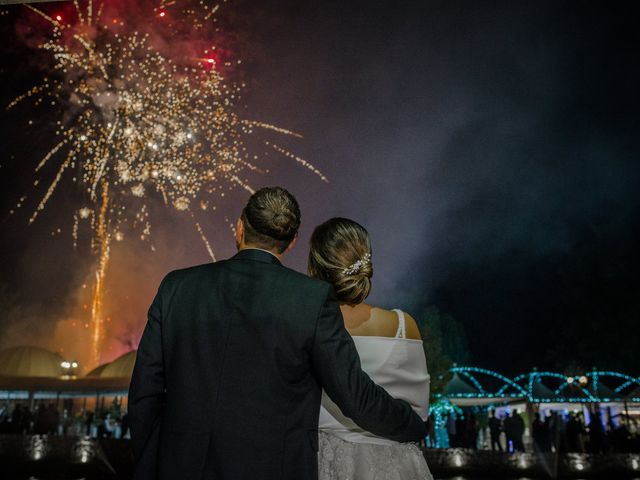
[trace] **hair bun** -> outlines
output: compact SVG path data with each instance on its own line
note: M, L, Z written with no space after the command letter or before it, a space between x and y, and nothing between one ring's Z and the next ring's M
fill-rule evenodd
M352 220L341 218L333 218L318 226L312 234L308 268L310 275L327 281L333 285L339 302L355 305L363 302L369 294L371 287L371 279L373 272L370 240L366 229Z
M347 276L338 276L334 283L336 294L340 300L348 304L354 305L362 303L368 297L371 287L371 272L361 272Z

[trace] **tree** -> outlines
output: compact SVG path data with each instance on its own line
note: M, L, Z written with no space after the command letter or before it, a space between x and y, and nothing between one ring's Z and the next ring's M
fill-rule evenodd
M423 339L423 345L431 378L431 391L432 395L443 393L447 384L451 378L450 370L454 362L461 363L467 363L469 359L468 341L463 326L450 315L441 313L436 306L426 306L416 320Z

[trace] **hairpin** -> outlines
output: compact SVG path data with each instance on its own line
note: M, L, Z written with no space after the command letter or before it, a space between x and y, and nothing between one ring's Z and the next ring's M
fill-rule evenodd
M343 270L343 274L348 275L352 275L359 272L364 266L370 263L371 255L370 253L366 253L363 258L358 260L347 268Z

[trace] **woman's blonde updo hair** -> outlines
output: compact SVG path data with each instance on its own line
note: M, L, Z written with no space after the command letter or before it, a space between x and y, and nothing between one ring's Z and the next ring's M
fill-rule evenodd
M338 299L342 303L353 305L361 304L370 293L373 270L371 259L371 245L367 230L356 222L345 218L333 218L316 227L311 237L308 268L308 272L310 276L326 281L333 285Z

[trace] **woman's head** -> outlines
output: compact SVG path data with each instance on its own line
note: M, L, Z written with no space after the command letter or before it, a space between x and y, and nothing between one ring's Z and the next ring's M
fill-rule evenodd
M339 301L351 305L362 303L368 297L371 287L371 278L373 274L371 259L371 246L368 233L364 227L351 220L343 218L333 218L316 227L311 237L308 268L309 275L331 283L334 287Z

